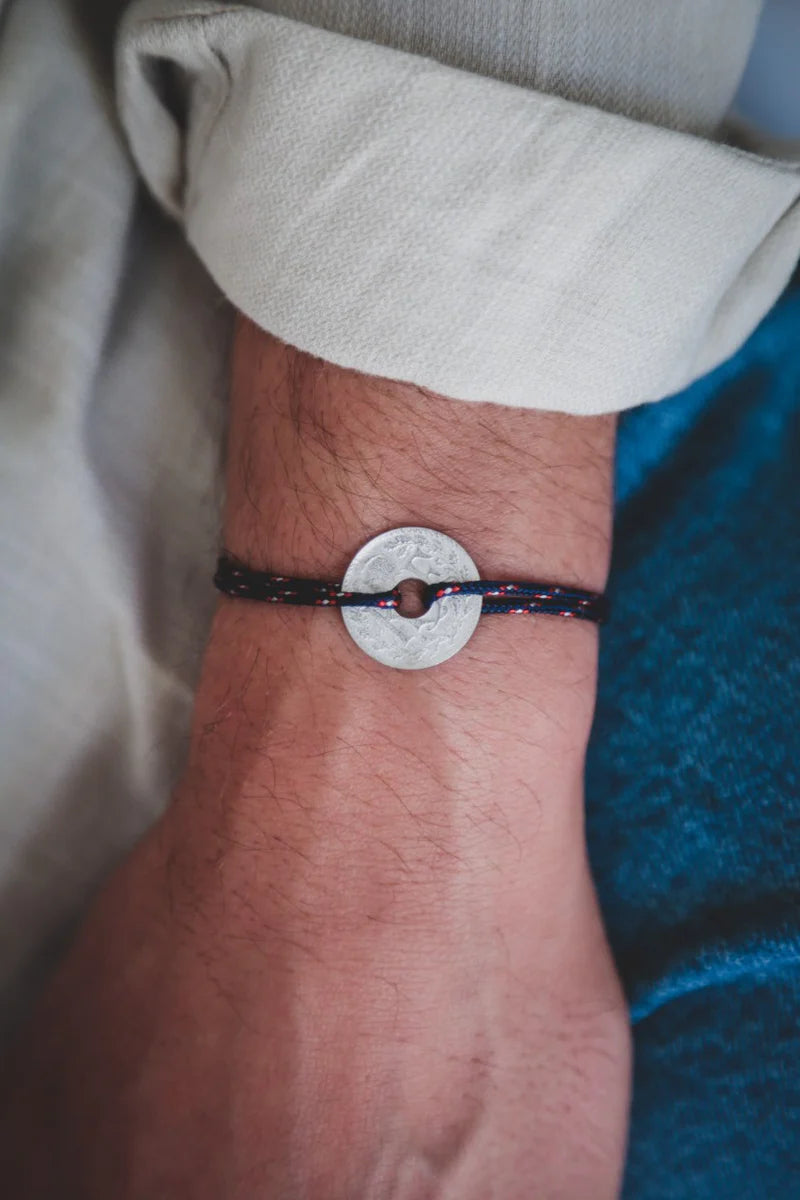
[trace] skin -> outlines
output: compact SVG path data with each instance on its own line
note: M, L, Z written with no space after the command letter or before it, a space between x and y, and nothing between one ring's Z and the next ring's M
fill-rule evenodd
M428 671L395 672L369 659L351 642L338 613L221 600L206 652L186 769L164 818L106 885L7 1063L0 1124L0 1163L14 1197L320 1200L603 1200L619 1193L629 1097L630 1042L626 1010L598 913L583 841L583 768L596 688L597 628L554 618L483 618L469 644L448 662ZM357 547L382 529L407 524L431 525L463 542L485 577L539 578L602 590L609 561L614 422L452 401L407 384L368 377L314 359L241 322L234 352L224 545L248 564L338 580Z

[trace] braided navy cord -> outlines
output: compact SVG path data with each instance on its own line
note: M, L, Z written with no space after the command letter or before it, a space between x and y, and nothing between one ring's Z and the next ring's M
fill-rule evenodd
M606 620L607 608L605 597L593 592L539 583L477 580L473 581L443 581L426 585L423 596L425 610L434 602L456 595L480 595L484 597L482 614L547 614L598 622ZM314 606L355 606L397 609L403 601L399 587L386 592L364 593L343 591L340 584L311 579L301 579L275 575L246 567L227 556L220 556L213 584L228 596L265 602Z

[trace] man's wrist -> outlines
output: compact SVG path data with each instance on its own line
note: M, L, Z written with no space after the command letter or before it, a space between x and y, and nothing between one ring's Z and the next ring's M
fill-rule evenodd
M454 401L404 383L370 378L320 361L241 321L237 332L232 386L225 533L226 548L250 565L281 573L340 579L355 550L379 531L406 524L432 525L462 542L484 577L533 578L602 590L607 575L610 543L613 418L580 418ZM496 735L499 742L511 738L515 721L541 707L538 724L550 726L553 753L572 738L580 755L588 731L593 703L596 632L593 626L552 617L482 620L467 647L432 672L394 672L368 659L349 638L337 613L225 600L217 617L198 707L214 712L223 688L230 697L242 692L253 671L270 673L257 690L270 693L272 726L314 680L314 736L318 741L339 714L326 707L338 690L352 686L382 712L404 702L406 718L429 709L456 725L490 720L485 703L503 703L507 719ZM284 697L274 681L292 680ZM367 712L361 729L375 725Z
M340 580L355 551L375 534L400 525L430 525L460 540L484 577L535 579L602 590L607 576L610 548L613 418L581 418L455 401L407 384L368 377L321 362L240 321L234 355L224 541L227 549L250 565L280 573ZM456 719L459 695L470 703L490 697L522 712L551 698L553 749L562 730L581 745L588 735L593 699L597 633L593 626L552 617L484 618L466 648L433 672L394 672L369 660L348 637L339 614L225 600L218 615L210 655L217 645L231 668L233 647L240 658L241 685L257 648L262 670L269 662L273 680L282 673L315 680L317 715L325 713L324 696L349 683L367 696L367 678L379 708L417 692L437 697L440 712ZM514 728L511 710L505 728Z
M221 788L234 807L262 787L265 762L288 790L312 793L323 823L369 796L390 797L383 810L404 820L401 800L409 793L428 811L448 805L469 821L469 798L500 790L506 814L522 830L541 795L552 812L572 823L580 809L583 756L594 704L596 631L592 625L552 617L484 618L470 642L453 659L430 671L397 673L371 660L350 640L338 613L225 599L217 614L197 702L192 763L215 798ZM535 578L600 589L605 582L609 553L612 419L581 419L453 401L405 384L369 378L322 363L242 322L237 340L233 380L225 541L228 549L251 565L282 573L340 579L354 551L377 531L404 524L434 525L463 542L485 576Z

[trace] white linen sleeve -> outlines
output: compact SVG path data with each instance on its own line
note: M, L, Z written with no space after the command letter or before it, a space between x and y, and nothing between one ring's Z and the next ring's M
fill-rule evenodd
M452 397L585 414L620 410L674 392L733 352L780 293L800 252L800 166L726 144L718 131L744 66L760 6L753 0L577 0L567 7L559 0L418 0L400 5L389 0L282 0L245 5L188 0L140 0L129 9L118 36L118 103L133 153L152 192L179 222L212 276L237 308L281 339L337 364L417 384Z

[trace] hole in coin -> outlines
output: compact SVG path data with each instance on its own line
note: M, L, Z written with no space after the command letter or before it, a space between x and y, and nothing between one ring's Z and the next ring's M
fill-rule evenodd
M413 578L407 578L396 584L400 594L400 603L397 611L402 617L415 618L425 614L430 606L425 597L426 584L421 580Z

